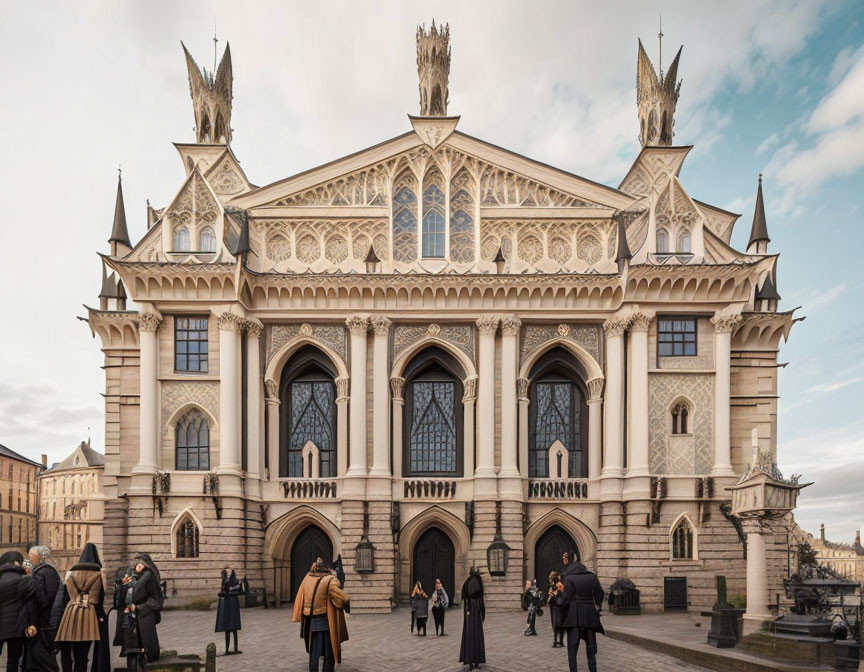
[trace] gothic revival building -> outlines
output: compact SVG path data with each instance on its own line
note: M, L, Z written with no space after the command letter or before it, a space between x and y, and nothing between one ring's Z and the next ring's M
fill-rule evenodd
M408 131L370 148L265 186L252 185L231 149L232 69L227 47L216 74L201 70L185 51L196 126L195 142L175 144L186 173L174 198L162 209L148 208L148 231L134 246L128 235L120 185L98 309L89 309L89 326L102 339L106 378L105 555L114 566L139 549L151 552L178 598L216 593L221 566L234 566L278 602L289 601L315 556L342 554L356 611L389 610L418 578L428 586L439 577L453 596L473 564L486 575L489 606L514 609L525 578L544 579L570 548L609 585L618 576L635 580L647 609L705 607L714 601L714 574L726 574L732 592L744 592L743 526L727 512L728 487L748 466L754 427L762 450L776 456L777 351L796 319L777 310L776 255L770 254L761 187L747 251L729 246L737 215L691 197L678 177L691 146L673 144L679 57L659 76L639 44L637 105L643 147L618 187L606 186L538 162L458 131L459 116L448 116L449 28L434 25L416 34L421 108ZM785 571L785 536L765 529L772 587ZM140 310L125 310L127 294Z

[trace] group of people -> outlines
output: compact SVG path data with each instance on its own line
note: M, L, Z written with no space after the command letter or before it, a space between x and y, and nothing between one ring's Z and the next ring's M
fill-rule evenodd
M416 625L418 636L426 636L426 627L429 610L431 609L435 626L436 636L444 636L444 626L446 610L449 605L449 598L440 579L436 579L431 599L424 590L421 582L417 580L410 596L411 612L411 632L413 633Z
M565 632L567 637L568 660L570 672L576 672L577 666L576 660L580 641L585 641L589 672L596 672L596 655L597 651L596 634L604 632L600 619L600 615L604 594L596 574L590 572L574 553L564 552L562 560L563 568L561 572L553 571L548 575L549 587L545 594L538 586L536 580L527 581L522 598L522 607L528 612L525 636L536 636L536 618L542 615L542 607L548 604L553 634L553 648L563 647Z
M7 672L59 672L86 672L89 664L91 672L110 672L110 638L104 602L106 587L98 551L94 544L87 543L78 561L62 579L49 560L50 548L43 546L31 547L26 560L20 552L10 551L0 557L0 646L7 649ZM158 570L148 554L137 555L131 567L118 577L113 606L117 611L117 625L112 644L120 647L130 672L136 672L159 658L159 645L156 630L163 601Z

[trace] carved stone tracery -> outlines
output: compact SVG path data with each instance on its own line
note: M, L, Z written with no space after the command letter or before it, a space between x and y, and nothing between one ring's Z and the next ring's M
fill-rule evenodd
M472 327L462 324L443 324L433 323L427 326L417 325L398 325L393 328L393 355L395 359L407 348L427 337L432 336L447 342L466 354L470 360L474 363L474 337Z
M587 351L598 363L602 364L601 359L600 336L599 325L579 324L569 324L563 323L556 326L548 324L540 325L530 325L523 327L520 348L520 361L524 361L526 356L549 341L560 338L572 341Z
M713 461L712 448L713 424L713 376L705 374L654 374L649 376L649 461L652 474L673 474L700 475L710 473ZM671 433L671 423L669 419L673 405L680 397L689 401L688 435L676 435Z
M343 360L347 359L347 335L343 326L331 324L316 324L302 323L304 324L280 325L275 325L270 328L270 344L268 352L268 362L281 347L295 338L302 336L319 342L339 355Z

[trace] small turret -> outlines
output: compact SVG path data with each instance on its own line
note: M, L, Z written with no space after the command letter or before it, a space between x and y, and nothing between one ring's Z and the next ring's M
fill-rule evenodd
M104 311L121 311L126 309L126 294L121 280L111 271L109 271L104 261L102 262L102 281L101 290L99 295L100 305L100 309Z
M637 59L637 104L640 126L640 141L643 146L650 145L670 146L672 143L675 111L680 92L681 80L676 81L679 62L683 46L679 50L665 75L661 65L659 76L656 72L639 39Z
M233 75L230 48L227 44L215 75L205 69L200 69L181 41L186 60L192 101L195 118L196 143L230 144L232 133L230 126L232 103ZM215 45L214 47L214 66L215 64Z
M762 174L760 174L758 180L758 186L756 202L750 236L747 249L747 254L767 254L767 249L770 239L768 235L763 196L762 183Z
M132 247L129 237L126 219L124 202L122 190L122 174L118 173L117 195L116 196L114 217L111 234L109 241L112 256L124 256L130 252Z
M820 537L821 541L825 542L826 538L825 533L825 526L823 522L821 525L820 523Z
M427 33L425 26L417 26L417 62L419 81L420 103L420 116L447 116L447 106L449 102L448 82L449 78L451 53L449 43L449 23L439 29L433 20L431 28Z

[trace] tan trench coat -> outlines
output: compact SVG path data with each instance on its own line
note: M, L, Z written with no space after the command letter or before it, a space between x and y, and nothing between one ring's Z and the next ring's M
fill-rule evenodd
M305 641L308 653L311 635L310 629L311 616L327 614L330 638L336 664L341 662L341 643L349 639L344 615L344 611L350 600L349 596L339 588L339 581L328 573L310 572L304 579L295 598L292 618L293 622L302 622L301 635ZM312 604L313 591L315 605ZM314 588L318 584L317 592Z
M101 572L88 570L72 570L65 584L70 600L66 606L54 641L80 642L87 641L100 641L100 635L96 605L101 602L104 592L103 580Z

